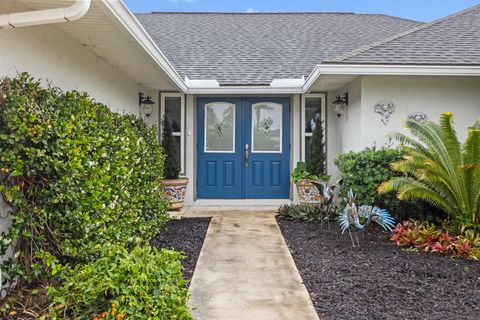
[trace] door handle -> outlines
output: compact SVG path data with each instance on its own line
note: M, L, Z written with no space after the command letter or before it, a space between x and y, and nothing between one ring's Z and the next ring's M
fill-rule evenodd
M245 146L245 167L248 167L249 163L248 165L249 159L249 146L247 143Z

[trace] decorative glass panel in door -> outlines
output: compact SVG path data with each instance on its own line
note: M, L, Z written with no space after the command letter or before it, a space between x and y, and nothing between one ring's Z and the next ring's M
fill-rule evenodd
M221 153L225 152L234 153L235 149L234 141L235 139L235 134L234 130L235 126L235 105L230 103L211 103L205 105L205 152L217 152Z
M282 129L283 125L282 120L282 110L283 106L280 104L268 102L270 103L260 103L252 105L252 152L269 153L282 153Z

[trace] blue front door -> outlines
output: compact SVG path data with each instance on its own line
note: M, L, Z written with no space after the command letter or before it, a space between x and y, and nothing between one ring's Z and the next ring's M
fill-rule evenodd
M290 187L289 181L290 117L290 98L198 98L197 103L197 198L205 199L288 199Z

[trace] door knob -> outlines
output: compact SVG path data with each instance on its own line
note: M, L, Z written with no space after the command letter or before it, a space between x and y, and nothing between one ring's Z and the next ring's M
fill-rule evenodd
M245 149L245 167L248 167L249 153L249 146L250 145L246 144Z

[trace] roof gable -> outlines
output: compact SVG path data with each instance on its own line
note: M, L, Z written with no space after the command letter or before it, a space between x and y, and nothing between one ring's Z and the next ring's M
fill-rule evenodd
M260 14L188 13L154 13L135 15L181 76L193 79L218 80L221 85L269 85L273 79L298 78L309 75L319 63L368 44L419 26L418 22L382 15L342 13L296 13Z

